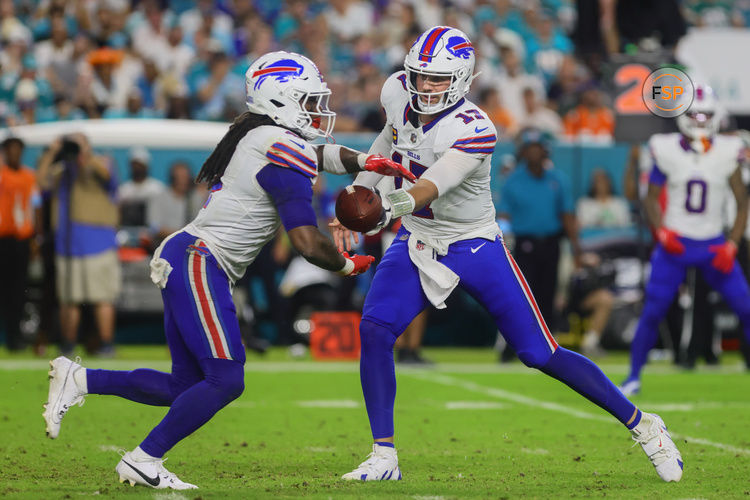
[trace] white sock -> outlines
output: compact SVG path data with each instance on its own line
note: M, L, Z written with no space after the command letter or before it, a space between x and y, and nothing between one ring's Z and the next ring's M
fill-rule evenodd
M81 367L76 370L73 374L74 380L79 390L84 394L88 394L86 369Z
M159 459L148 454L144 451L138 445L131 453L132 458L136 461L142 462L145 461L150 461L157 460Z
M641 421L630 431L635 435L640 435L647 432L652 422L651 415L645 412L641 411Z

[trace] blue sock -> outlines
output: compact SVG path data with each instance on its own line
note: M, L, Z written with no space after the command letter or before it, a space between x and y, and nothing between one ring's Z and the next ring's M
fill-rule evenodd
M360 370L360 376L362 388L372 433L374 440L394 436L394 419L393 415L396 390L395 365L393 355L393 349L397 336L388 329L364 318L360 324L361 349Z
M114 395L133 401L154 406L170 406L174 400L186 387L182 387L172 374L157 371L149 369L139 369L131 371L122 371L86 369L88 390L89 394Z
M375 442L376 445L381 446L392 448L396 448L395 447L394 443L386 442Z
M200 360L200 365L205 375L205 379L192 386L177 396L163 420L157 425L140 445L141 449L153 457L161 457L177 443L205 424L222 408L241 395L244 389L244 364L233 360L212 359Z
M549 360L540 370L564 383L580 394L610 413L621 422L627 426L637 409L606 376L594 363L577 353L558 347Z

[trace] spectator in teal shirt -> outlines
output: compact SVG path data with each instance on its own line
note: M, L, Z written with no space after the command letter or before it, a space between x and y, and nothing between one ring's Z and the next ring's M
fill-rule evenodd
M519 165L508 178L502 189L498 217L510 221L511 232L515 235L514 256L528 282L547 323L553 328L555 320L554 305L560 249L560 239L563 233L570 239L577 265L580 254L574 203L569 180L565 174L554 169L549 158L548 136L535 129L525 129L519 135Z

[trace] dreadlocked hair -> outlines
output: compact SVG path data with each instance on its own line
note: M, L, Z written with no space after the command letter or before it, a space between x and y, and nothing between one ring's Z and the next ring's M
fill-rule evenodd
M235 151L238 142L251 130L260 126L267 125L275 125L274 121L266 115L255 114L247 111L237 117L221 140L202 166L200 171L196 179L196 183L207 182L209 187L218 183L223 175L229 162Z

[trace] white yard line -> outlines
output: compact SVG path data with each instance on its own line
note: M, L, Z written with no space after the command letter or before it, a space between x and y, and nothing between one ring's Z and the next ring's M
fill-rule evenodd
M491 401L450 401L445 403L445 410L491 410L504 409L508 407L508 404Z
M411 373L409 376L423 380L482 394L499 399L527 405L533 407L556 411L583 419L608 422L615 422L613 417L601 415L583 411L560 404L541 400L497 388L484 386L468 381L445 375L422 373ZM715 442L701 438L696 438L672 432L672 436L676 439L684 440L691 443L709 446L734 454L750 455L750 449L741 448L719 442Z
M154 495L154 500L188 500L188 497L182 494L174 492L167 493L158 493Z
M124 450L124 447L112 445L99 445L98 448L100 451L107 452L117 452L120 450Z
M664 403L639 401L639 405L652 411L659 412L691 412L705 410L728 409L745 409L750 408L750 402L737 401L715 402L687 401L676 403Z

